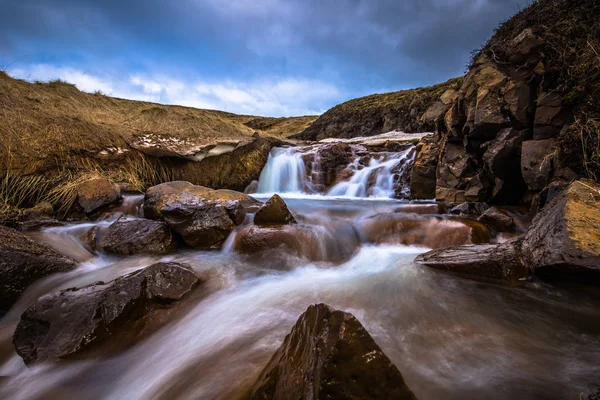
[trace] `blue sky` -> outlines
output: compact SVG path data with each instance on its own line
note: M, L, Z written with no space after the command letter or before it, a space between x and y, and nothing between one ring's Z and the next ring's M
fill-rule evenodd
M0 0L0 66L16 77L31 80L65 79L85 91L99 91L118 97L223 110L245 114L279 116L318 114L343 101L368 94L405 89L437 83L462 74L471 51L484 44L499 23L527 5L527 0L128 0Z

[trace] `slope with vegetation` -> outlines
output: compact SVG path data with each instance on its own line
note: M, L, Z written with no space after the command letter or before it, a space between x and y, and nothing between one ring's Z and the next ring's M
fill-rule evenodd
M0 204L18 207L33 205L41 201L48 201L67 209L73 199L75 185L92 176L106 176L117 182L127 183L132 187L140 189L171 179L184 179L209 186L241 188L257 177L270 147L280 139L301 131L317 117L273 118L239 115L225 112L126 100L79 91L74 85L59 80L46 83L32 83L11 78L8 74L0 71Z

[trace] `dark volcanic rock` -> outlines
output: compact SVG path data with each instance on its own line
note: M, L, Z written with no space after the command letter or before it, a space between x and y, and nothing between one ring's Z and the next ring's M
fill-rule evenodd
M71 271L77 266L76 262L59 254L48 246L34 242L23 234L11 228L0 226L0 310L7 310L17 299L26 288L40 278L56 273Z
M246 212L242 204L239 200L230 200L225 203L224 207L232 221L237 225L243 224L246 219Z
M496 207L492 207L484 212L477 220L489 226L496 231L500 232L504 232L508 231L514 227L515 223L514 219L504 211Z
M52 362L72 356L106 339L119 329L125 328L143 318L154 306L179 300L201 282L189 266L175 263L159 263L106 283L101 282L80 288L68 289L42 297L25 311L16 329L13 340L16 351L28 365L38 362Z
M156 254L165 254L175 249L176 245L175 241L166 222L141 219L125 219L121 218L112 224L101 237L99 247L105 251L111 253L128 255L141 253Z
M541 190L549 183L554 167L554 156L556 149L555 141L552 138L547 140L535 140L523 142L522 150L521 165L522 175L530 190L535 191Z
M519 256L519 242L508 242L500 245L467 245L434 250L416 257L415 262L432 268L455 272L469 277L498 280L514 284L520 279L527 277L527 271Z
M529 267L533 269L536 275L558 276L570 279L592 280L600 280L600 185L591 181L582 180L573 182L570 186L546 205L534 219L523 241L523 257Z
M422 138L416 148L416 157L411 171L410 180L410 185L411 197L417 199L434 199L436 196L436 174L441 144L438 138L432 135L429 135Z
M187 192L183 192L177 196L170 198L168 202L163 204L159 211L161 216L167 223L172 230L179 234L186 244L194 248L203 249L219 248L236 226L231 219L227 210L223 205L213 201L199 199L196 195Z
M77 187L77 201L78 203L86 214L91 214L104 207L118 203L122 199L119 187L115 185L106 178L99 178L85 181Z
M486 203L468 202L464 202L452 208L450 211L452 214L465 215L473 215L478 216L484 213L489 207Z
M357 319L351 314L335 310L324 304L309 306L305 313L301 315L291 332L271 359L253 388L249 399L280 400L313 399L359 400L391 399L417 399L405 383L401 374L379 347Z
M296 223L295 219L289 210L284 200L279 195L275 194L258 210L254 218L254 223L257 225L283 225Z

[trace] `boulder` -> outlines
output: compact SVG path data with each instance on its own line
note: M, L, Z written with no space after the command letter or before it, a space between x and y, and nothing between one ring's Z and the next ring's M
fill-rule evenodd
M255 213L254 222L257 225L283 225L296 223L295 219L289 210L284 200L279 195L275 194Z
M589 180L582 180L574 182L547 204L535 217L523 242L523 257L527 265L532 269L536 275L557 276L569 279L594 280L600 281L600 185Z
M118 203L122 198L119 187L106 178L96 178L84 182L78 185L77 190L77 202L86 214L92 214L102 208L108 206Z
M41 297L24 312L14 334L13 341L16 351L28 365L41 362L52 362L71 357L101 343L121 330L140 323L153 309L167 303L178 301L201 282L189 266L175 263L159 263L106 283L100 282L83 287L67 289Z
M109 253L127 255L144 253L147 254L165 254L170 252L175 249L176 244L168 225L162 221L156 221L144 219L128 219L120 218L109 227L100 238L99 243L100 248Z
M181 192L179 195L173 196L157 210L159 214L173 231L179 234L185 243L191 247L197 249L210 249L219 248L235 228L235 224L231 219L225 206L215 201L205 200L190 192Z
M8 310L26 288L39 279L52 274L71 271L78 266L76 262L59 254L50 247L33 241L23 234L11 228L0 226L0 310Z
M236 225L240 225L244 223L247 215L245 210L242 204L239 200L232 200L225 202L224 207L230 218Z
M485 224L493 229L498 232L506 232L510 230L515 226L515 222L513 218L504 211L496 207L491 207L482 214L477 220Z
M556 152L556 145L554 139L549 139L545 140L538 140L524 141L522 145L521 166L522 177L531 191L538 191L543 189L550 181L554 167L554 156Z
M438 248L475 243L483 243L489 241L490 236L487 228L476 220L460 219L453 220L429 217L412 214L381 214L358 221L356 226L365 242L380 244L395 244L421 246L432 248Z
M562 103L562 99L560 95L556 93L549 93L541 92L538 98L533 131L534 135L534 140L542 140L551 138L557 136L566 122L565 114Z
M519 242L507 242L499 245L466 245L434 250L418 256L415 261L418 264L437 269L451 271L467 277L501 281L514 285L519 280L527 277L527 270L519 256Z
M311 305L300 317L290 333L268 363L251 391L250 400L323 399L350 400L357 399L415 400L415 396L407 386L401 374L357 319L351 314L333 309L325 304Z
M195 195L198 199L216 202L224 206L229 201L239 201L246 210L255 210L260 206L260 202L246 194L231 190L223 189L216 190L200 186L197 186L185 181L175 181L161 184L148 189L145 196L143 208L145 217L152 219L162 219L160 211L164 205L183 193Z
M260 255L273 250L278 252L292 255L314 261L343 262L351 257L360 244L359 236L351 224L342 223L329 225L326 230L316 226L299 224L261 227L257 226L249 226L237 232L233 244L233 249L239 253L249 255Z

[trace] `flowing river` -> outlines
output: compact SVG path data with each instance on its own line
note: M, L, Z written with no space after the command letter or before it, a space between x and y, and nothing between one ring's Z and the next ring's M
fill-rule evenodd
M0 399L243 399L274 352L302 313L311 304L322 302L355 315L405 377L405 381L419 399L576 399L600 381L600 299L596 294L535 283L518 288L470 280L414 265L414 258L438 242L455 233L454 221L444 216L429 222L419 237L430 240L413 240L412 245L367 243L359 226L373 215L410 213L409 202L391 198L402 161L410 157L409 151L373 157L360 168L358 163L327 193L317 193L309 187L307 168L296 149L275 149L260 179L258 199L267 200L269 192L280 192L301 223L323 232L318 251L338 261L311 262L300 256L279 251L260 256L236 254L231 245L236 233L221 251L183 251L164 257L137 256L121 257L89 253L82 238L91 225L108 226L119 212L138 216L142 197L129 197L120 209L99 221L46 229L33 235L83 263L77 270L36 282L0 322ZM90 358L27 368L14 352L10 339L25 305L47 292L113 279L159 260L172 260L189 263L205 281L200 292L188 300L183 313L166 326L116 356L94 360ZM347 256L345 251L348 241L357 236L361 244ZM356 228L331 230L342 225Z

